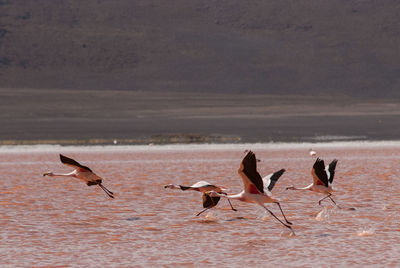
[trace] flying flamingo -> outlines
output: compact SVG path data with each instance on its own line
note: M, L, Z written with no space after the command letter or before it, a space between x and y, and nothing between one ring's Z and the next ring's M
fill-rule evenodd
M255 155L252 151L249 151L242 161L240 166L238 172L242 179L244 186L244 190L238 194L232 195L225 195L212 191L206 193L213 197L224 197L230 199L235 199L244 202L255 203L259 205L265 209L276 219L282 224L293 231L291 225L292 223L287 220L277 199L271 198L271 191L278 180L285 171L285 169L282 169L276 172L270 174L262 178L257 171L257 161ZM271 211L266 207L265 207L264 203L276 203L278 206L286 223L282 221Z
M217 205L220 199L220 197L211 197L205 194L207 192L211 191L215 191L224 195L226 195L225 190L224 188L217 186L211 184L206 181L200 181L190 186L186 186L170 184L164 186L164 188L176 189L180 189L183 191L189 190L201 192L203 193L202 197L203 205L204 210L200 211L196 216L198 216L207 210ZM228 200L232 210L237 211L232 205L230 201Z
M288 190L308 190L325 194L328 194L318 202L320 206L324 199L328 198L339 208L340 208L336 203L331 197L333 191L332 184L335 172L335 170L338 160L334 159L329 165L325 166L323 159L317 158L313 166L311 173L313 177L313 183L307 186L302 188L297 188L293 186L285 188Z
M70 177L74 177L79 179L85 182L89 186L97 185L101 187L106 194L111 198L114 198L113 193L106 188L102 185L102 178L98 176L89 168L80 164L76 161L61 154L60 155L60 159L62 163L75 169L75 170L69 173L63 174L58 174L50 172L47 172L42 175L45 176L55 176Z
M314 150L313 151L311 147L309 150L310 157L311 156L316 156L317 154Z

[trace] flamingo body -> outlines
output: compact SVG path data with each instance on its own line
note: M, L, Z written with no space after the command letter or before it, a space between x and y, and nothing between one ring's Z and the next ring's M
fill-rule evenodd
M69 158L61 154L60 155L60 161L64 164L73 168L75 169L72 172L63 174L58 174L51 172L47 172L42 175L45 176L49 176L54 177L52 176L69 177L73 177L83 181L89 186L98 185L110 198L114 198L114 194L102 185L102 181L103 179L94 173L89 167L81 165L81 164L71 158Z
M252 151L248 151L247 155L243 159L238 170L238 174L239 174L242 180L244 186L244 190L238 194L234 195L222 195L214 191L209 192L208 194L213 197L217 196L226 198L231 199L235 199L244 202L251 203L255 203L259 205L265 209L276 219L282 224L292 230L291 225L292 223L287 220L282 210L279 202L271 196L271 191L278 180L285 171L285 169L282 169L276 172L270 174L263 178L260 175L257 170L257 160L254 153ZM278 218L266 207L265 207L264 203L276 203L278 206L286 222L286 223L283 222Z
M335 201L331 197L333 190L332 185L335 173L335 171L338 160L334 159L329 165L325 166L324 162L321 158L317 158L312 168L311 172L313 179L313 183L305 187L301 188L297 188L293 186L287 187L286 190L308 190L328 195L320 200L319 199L319 204L321 204L321 201L328 197L332 202L336 205Z
M198 216L204 212L205 211L217 205L220 199L220 197L218 196L212 197L208 195L204 194L211 191L219 192L218 193L226 195L227 194L223 191L227 190L223 188L212 184L206 181L200 181L190 186L187 186L171 184L165 185L164 188L177 189L181 189L182 191L186 191L188 190L193 191L197 191L203 193L202 198L202 204L205 209L198 213L196 216ZM236 211L236 209L232 207L232 205L229 200L228 200L232 210Z

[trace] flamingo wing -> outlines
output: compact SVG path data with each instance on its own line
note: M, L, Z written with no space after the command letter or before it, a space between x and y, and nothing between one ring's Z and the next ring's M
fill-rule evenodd
M327 166L326 167L326 173L330 174L328 176L329 183L331 184L333 181L334 176L335 172L336 165L338 161L339 160L335 159Z
M318 157L313 166L311 174L312 174L314 181L314 185L323 185L327 187L328 187L328 177L326 172L325 169L324 161L321 159L319 158Z
M222 190L221 188L210 183L205 181L200 181L190 186L185 186L179 185L182 191L189 190L204 192L211 191L221 192Z
M205 193L202 195L203 207L205 208L209 208L213 207L217 205L220 199L220 197L219 196L215 197L212 197Z
M85 166L84 166L80 164L76 161L61 154L60 155L60 159L62 163L71 167L75 169L79 169L83 171L87 171L92 172L92 171L89 167Z
M285 171L285 169L282 169L278 171L270 174L266 176L262 179L263 181L264 186L264 190L271 192L273 188L278 180L282 175Z
M257 167L256 163L257 161L255 155L252 151L249 151L242 161L241 165L238 171L241 176L242 180L244 184L244 188L245 192L256 194L260 193L264 193L264 187L262 178L258 172L257 171Z
M198 188L212 186L216 187L210 183L206 181L200 181L196 183L189 187L194 188Z

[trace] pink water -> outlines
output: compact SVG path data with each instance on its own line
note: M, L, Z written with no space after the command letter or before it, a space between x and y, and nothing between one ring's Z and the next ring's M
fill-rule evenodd
M0 148L0 254L1 266L85 266L90 267L109 266L128 267L137 266L192 267L209 266L240 267L252 265L260 267L275 266L350 266L355 267L376 266L394 267L400 265L400 144L351 144L338 146L320 144L313 147L324 160L339 159L334 184L336 191L333 197L342 206L357 209L353 211L334 208L328 200L322 208L317 202L323 196L317 193L285 191L288 185L305 186L311 182L310 170L314 160L308 155L308 145L289 145L281 146L258 145L150 147L107 147L22 147ZM194 215L202 209L200 194L162 188L167 183L191 184L202 179L228 188L233 194L242 190L242 183L237 174L237 168L243 156L243 148L252 149L261 161L258 165L261 176L283 168L287 170L275 186L272 194L281 200L282 207L293 224L296 235L292 236L287 230L257 205L232 201L238 212L231 211L226 200L222 200L217 207L199 217ZM90 187L74 179L42 177L42 173L47 171L66 172L72 170L59 162L58 153L63 153L88 166L104 179L104 185L115 193L116 199L109 199L99 187ZM279 216L278 208L273 204L266 205Z

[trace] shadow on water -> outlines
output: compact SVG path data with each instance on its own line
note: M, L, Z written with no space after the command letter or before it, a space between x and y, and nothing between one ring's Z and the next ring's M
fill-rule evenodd
M240 220L246 220L246 218L242 217L237 217L233 218L227 219L224 221L228 222Z
M130 221L135 221L140 220L140 217L130 217L132 218L128 218L125 220Z
M330 234L324 233L326 234L319 234L314 237L322 238L331 236L331 234Z

